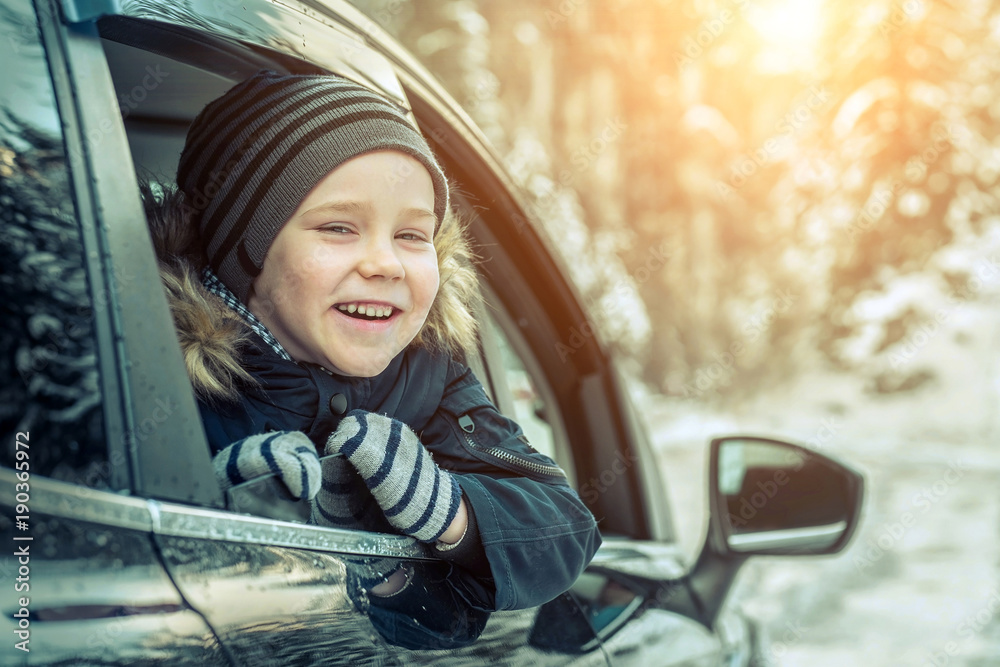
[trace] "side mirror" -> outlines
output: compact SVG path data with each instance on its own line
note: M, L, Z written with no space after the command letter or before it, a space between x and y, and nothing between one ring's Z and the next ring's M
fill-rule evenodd
M709 476L709 528L705 543L688 577L689 588L697 603L700 619L709 629L713 626L740 569L748 557L756 555L801 555L832 554L842 550L853 535L860 519L864 483L861 475L848 466L805 448L781 441L750 436L729 436L711 441Z
M710 537L716 550L741 555L784 555L837 553L846 545L858 524L863 493L863 478L856 471L825 456L789 443L756 437L739 436L714 439L711 444L709 480L711 520Z

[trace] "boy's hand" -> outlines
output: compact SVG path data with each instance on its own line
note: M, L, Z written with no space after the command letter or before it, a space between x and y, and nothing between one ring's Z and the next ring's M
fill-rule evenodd
M457 515L462 496L460 487L450 474L438 468L415 434L406 424L385 416L360 410L352 410L343 420L327 442L326 454L342 453L360 474L390 523L401 532L424 542L433 542L447 530Z
M319 490L321 481L321 467L315 445L302 431L282 431L250 436L231 444L213 457L213 468L223 490L252 479L273 473L277 475L294 497L303 500L312 500Z
M357 529L375 532L393 532L392 528L387 522L381 509L373 498L362 479L348 460L341 456L326 456L320 460L322 471L321 487L312 504L309 523L346 529Z

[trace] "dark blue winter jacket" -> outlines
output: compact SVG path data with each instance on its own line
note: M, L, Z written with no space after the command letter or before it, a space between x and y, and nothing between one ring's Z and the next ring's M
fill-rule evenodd
M240 356L245 369L260 382L261 388L247 389L239 405L225 407L201 405L204 424L213 454L239 439L271 430L302 430L322 449L344 414L356 408L387 415L410 425L440 467L454 473L471 511L492 578L457 576L453 584L471 605L485 611L528 608L539 605L568 590L592 558L601 542L595 521L554 461L531 448L519 425L499 413L470 369L446 356L418 348L406 349L377 377L361 378L334 375L315 365L284 360L265 345L249 345Z

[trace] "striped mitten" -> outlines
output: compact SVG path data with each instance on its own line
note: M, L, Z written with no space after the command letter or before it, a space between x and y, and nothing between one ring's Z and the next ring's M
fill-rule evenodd
M433 542L447 529L457 513L461 499L461 489L452 476L438 467L413 431L401 422L385 416L360 410L352 410L343 420L327 442L326 454L342 453L359 473L388 520L398 531L424 542Z
M277 475L294 497L303 500L310 500L315 497L320 487L321 477L321 468L315 445L302 431L282 431L250 436L234 443L219 452L213 459L213 467L217 478L224 491L245 481L273 473Z
M322 480L321 487L312 504L310 523L314 524L346 529L357 529L372 532L394 532L362 479L348 460L342 456L327 456L320 460L322 468Z
M312 502L309 523L323 526L372 532L393 533L392 528L360 476L347 459L342 456L326 456L320 460L322 468L322 479L321 488ZM379 558L357 558L344 556L342 560L347 567L349 587L367 591L386 581L388 577L400 567L399 559Z

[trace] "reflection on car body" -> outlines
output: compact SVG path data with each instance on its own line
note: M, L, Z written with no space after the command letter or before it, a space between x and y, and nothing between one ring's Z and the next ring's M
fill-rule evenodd
M132 664L148 662L212 664L634 664L740 665L753 658L752 627L725 599L745 558L758 554L834 553L844 547L858 523L862 482L850 468L788 443L741 437L714 441L710 466L710 524L705 546L694 564L685 564L677 547L664 485L615 367L596 339L588 337L565 362L551 353L587 320L560 260L525 215L513 183L472 123L409 54L346 3L249 0L236 4L197 0L180 4L149 0L103 4L108 14L93 13L94 4L73 0L0 0L0 95L0 217L5 237L0 299L10 324L0 332L1 541L30 536L29 653L7 641L0 650L2 664ZM480 267L488 304L481 314L482 356L469 362L505 414L532 414L532 443L560 464L575 488L612 470L616 482L583 497L607 539L588 570L569 592L536 609L495 613L472 645L414 650L391 645L380 632L367 600L350 589L351 562L378 557L425 570L430 582L439 563L410 538L308 526L262 482L224 498L215 481L144 223L135 170L169 183L188 123L206 102L258 69L338 73L387 95L409 110L461 193L455 202L486 262ZM768 501L755 507L752 453L766 446L772 458L802 462ZM13 521L18 472L30 472L30 513L24 531ZM810 500L790 492L802 470L831 490ZM30 433L30 470L15 468L15 435ZM8 588L0 630L13 639L17 601ZM21 565L6 550L0 569L8 583ZM735 523L745 499L756 512L745 527ZM742 478L732 462L743 457Z

